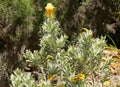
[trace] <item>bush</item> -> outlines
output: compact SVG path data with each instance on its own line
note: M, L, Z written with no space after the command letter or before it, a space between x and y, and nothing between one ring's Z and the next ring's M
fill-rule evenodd
M37 87L41 86L40 87L44 85L44 87L56 86L63 85L59 87L65 87L63 86L69 87L73 87L73 86L77 87L77 86L81 87L85 86L85 78L91 74L94 74L98 69L99 71L101 59L103 55L103 51L106 45L105 39L104 37L98 38L93 38L93 34L91 30L86 30L86 32L83 32L78 35L74 36L75 40L76 41L70 42L68 40L68 36L64 34L64 33L59 27L59 22L55 20L53 19L55 18L51 18L47 17L43 23L42 29L39 30L40 35L43 35L41 39L40 40L40 50L37 50L33 52L29 51L31 50L26 50L25 54L24 55L27 65L26 68L28 70L32 70L33 76L37 74L37 78L38 82L35 82L34 78L32 78L37 86ZM19 81L12 78L14 77L18 78L18 76L14 74L11 75L12 85L14 85L13 81L14 82L18 82ZM27 84L25 81L29 80L26 77L24 82ZM19 78L23 78L24 76L25 75L21 73L23 76ZM33 87L35 86L29 85L29 87ZM17 70L13 72L15 73L18 71ZM32 79L30 78L29 78L30 81ZM42 73L42 77L41 75Z

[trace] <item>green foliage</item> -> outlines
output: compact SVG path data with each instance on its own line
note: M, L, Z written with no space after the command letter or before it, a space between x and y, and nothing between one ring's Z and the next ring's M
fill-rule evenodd
M82 80L76 81L79 83L74 84L74 81L72 81L73 76L75 76L80 73L83 73L86 77L89 76L90 72L92 74L98 70L100 70L100 66L101 59L103 55L103 51L105 46L106 46L105 38L104 37L98 38L93 38L93 34L91 30L86 30L86 32L82 32L81 34L74 36L75 41L73 40L71 44L67 44L68 42L68 38L61 30L58 25L59 23L53 19L47 18L43 23L42 30L41 28L40 33L42 32L43 34L42 38L40 40L40 45L41 49L32 53L30 50L26 50L26 52L24 56L26 58L26 62L29 63L29 66L34 67L36 67L38 71L40 71L43 75L43 77L39 80L42 80L43 83L48 84L49 80L50 81L49 85L58 85L62 79L62 81L66 83L64 84L63 82L62 85L67 85L65 86L74 87L72 86L78 87L76 86L83 87L84 85L84 79ZM61 79L57 79L57 83L51 82L55 80L56 79L51 77L53 76L54 77L60 78ZM48 77L50 75L52 76L49 78ZM42 82L41 85L43 85ZM40 84L39 82L38 84ZM39 67L41 68L38 68Z
M10 78L12 86L11 84L10 87L53 87L51 86L49 81L46 82L41 80L40 82L36 82L34 78L33 79L33 75L29 72L30 73L26 73L20 70L21 69L17 69L12 73L14 74L11 74Z
M53 20L47 19L44 23L42 27L44 32L44 35L40 41L41 50L40 51L41 56L47 57L45 56L50 55L52 55L54 57L57 53L62 51L65 46L66 40L67 40L67 36L64 34L63 33L59 27L59 25L58 27L59 22Z
M25 57L27 62L30 63L29 66L34 66L35 67L41 62L38 51L34 51L34 52L33 54L30 50L26 50L26 54L23 56Z
M8 18L10 18L11 7L10 9L9 5L10 1L8 0L2 0L4 1L0 1L0 14L1 12L0 17L0 23L3 23L8 22ZM6 21L5 19L6 17Z
M86 78L91 74L93 74L93 75L99 71L100 70L104 71L105 69L108 65L108 63L105 63L105 66L101 67L100 65L103 54L103 51L106 46L105 37L95 38L93 38L93 33L91 30L87 30L86 28L86 32L83 32L77 35L71 36L72 38L73 36L72 42L68 41L68 37L59 27L59 22L57 21L53 18L46 18L44 22L43 23L42 27L39 31L39 34L42 35L40 39L40 45L39 43L40 49L32 52L30 50L26 50L24 57L28 66L24 66L27 67L30 69L33 67L35 68L33 69L32 70L34 76L34 72L37 72L38 83L36 80L35 82L37 82L37 87L50 87L62 85L62 86L59 87L85 87ZM10 79L13 81L12 84L13 86L14 84L13 82L20 81L15 79ZM11 75L11 78L16 77L17 78L18 78L17 75ZM24 80L26 81L22 80L25 82L29 81L29 79ZM24 78L24 74L21 73L21 74ZM32 82L34 82L34 81L35 80L31 79ZM18 83L21 84L22 82ZM14 74L16 72L15 70ZM19 85L15 86L17 87ZM21 76L20 79L22 78ZM31 87L33 86L28 86ZM42 73L42 77L41 75Z
M106 34L106 36L110 39L113 44L113 47L116 48L117 48L117 47L114 41L110 36Z
M69 56L67 56L69 60L65 62L70 62L71 66L73 66L72 69L74 71L77 73L82 72L86 75L87 75L92 72L95 71L96 71L96 70L98 66L101 61L102 54L103 54L102 52L106 44L105 43L105 39L104 37L98 38L94 39L96 38L92 38L92 31L88 30L87 31L82 33L78 36L78 40L75 46L73 45L69 46L68 48L67 55Z
M14 18L25 19L27 17L31 16L32 15L34 11L33 4L32 0L14 0L13 3L13 9L12 7L13 12L13 16Z
M11 83L12 83L11 87L37 87L37 86L31 74L32 73L23 73L20 69L16 69L10 77Z
M13 20L14 18L15 20L19 18L19 19L23 20L27 18L25 17L28 17L32 15L34 11L34 8L32 0L13 0L15 1L3 0L5 1L1 1L0 6L0 12L3 14L0 14L1 16L0 17L2 17L6 15L10 17L8 18Z
M34 39L39 38L39 44L40 49L38 50L34 50L32 51L27 49L25 52L24 56L25 60L25 67L27 67L30 72L29 73L18 69L14 71L10 78L11 78L11 86L14 87L24 87L23 85L25 85L25 87L49 87L55 86L60 87L80 87L84 86L87 81L87 76L88 78L90 74L92 74L96 75L99 71L100 73L101 80L103 83L106 79L107 74L110 75L109 72L108 68L110 63L110 58L108 56L108 61L101 65L100 64L103 53L104 48L106 45L105 38L103 37L97 38L93 38L93 32L90 30L86 30L86 32L83 32L79 34L76 30L80 29L82 27L86 25L84 24L89 24L86 26L93 27L92 29L102 30L101 25L106 25L107 21L104 22L100 20L102 22L96 21L97 14L92 11L95 10L97 11L94 11L99 13L99 9L98 7L98 11L95 6L100 7L97 5L93 5L93 6L89 5L91 1L92 0L81 0L83 1L77 0L62 0L56 1L58 0L52 0L52 1L56 6L55 5L57 19L60 21L61 25L64 29L59 28L59 22L54 19L46 19L43 14L44 14L45 5L49 2L51 2L51 0L14 0L1 0L0 3L0 38L4 39L6 43L5 42L5 47L11 47L12 48L7 48L9 53L7 53L6 51L5 57L6 57L5 62L9 59L10 59L8 63L11 63L11 67L12 69L16 63L16 60L12 67L12 63L14 59L19 60L18 56L22 57L21 56L25 49L29 43L28 44L27 40L29 37L33 37L32 41L30 38L31 43L34 44ZM72 81L72 78L77 76L80 72L81 73L86 76L82 80L77 78L76 82ZM42 77L38 75L38 81L35 81L33 75L34 77L34 72L37 72L38 74L42 74ZM3 64L4 59L0 59L1 66L5 66L9 67L9 64ZM99 2L99 0L94 3L100 3L106 8L107 8L106 3ZM119 7L120 0L116 0L119 9L120 5ZM68 36L61 30L65 30L68 34L70 36ZM3 33L5 31L5 38L3 38L1 32ZM119 11L117 11L115 17L117 14L119 19ZM75 34L73 36L71 32L75 32L74 31L78 33ZM92 13L96 15L96 16L90 15L88 15ZM33 30L32 35L30 35L31 30ZM7 58L9 56L6 56L6 55L10 55L11 58ZM107 14L107 10L103 13ZM2 79L2 76L0 72L0 76ZM112 40L111 40L114 44L115 45L114 41ZM96 24L100 25L96 27ZM9 46L9 43L13 45ZM38 44L36 44L36 47L38 47ZM48 76L52 76L49 79ZM108 10L108 11L112 11L113 10ZM88 11L90 8L90 12ZM102 32L100 31L100 33L104 33ZM26 76L28 77L30 78L26 78ZM1 70L4 68L2 67ZM88 7L91 6L91 8ZM68 40L70 39L71 41ZM12 50L14 51L9 51ZM39 37L38 36L39 33Z
M118 4L120 4L120 0L116 0L116 4L117 4L119 9L120 9L120 5Z
M0 13L1 11L0 17L1 21L0 22L2 26L3 29L4 29L4 27L11 25L13 29L9 29L8 29L9 27L4 31L7 32L8 34L8 31L6 30L9 30L9 33L8 35L12 42L13 41L19 41L21 37L21 35L24 36L28 34L29 34L29 33L33 28L33 18L34 10L33 1L31 0L15 0L11 1L7 0L3 0L2 2L1 0L0 7ZM5 30L3 30L1 30L3 31Z

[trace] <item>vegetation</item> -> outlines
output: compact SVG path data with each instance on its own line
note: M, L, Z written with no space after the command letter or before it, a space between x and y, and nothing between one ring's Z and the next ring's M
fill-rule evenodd
M119 84L120 79L119 56L119 49L111 47L111 44L119 48L119 31L120 33L119 26L119 14L120 4L119 6L120 1L118 0L58 0L60 1L55 0L49 1L51 0L44 0L46 1L41 0L35 1L37 0L15 0L11 1L7 0L2 0L0 3L0 13L1 11L0 18L0 87L120 87L120 82Z

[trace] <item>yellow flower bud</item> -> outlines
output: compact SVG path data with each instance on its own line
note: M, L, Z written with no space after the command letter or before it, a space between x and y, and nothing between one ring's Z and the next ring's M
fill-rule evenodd
M45 8L45 16L49 18L53 18L54 16L54 5L53 7L52 3L48 3L46 7Z

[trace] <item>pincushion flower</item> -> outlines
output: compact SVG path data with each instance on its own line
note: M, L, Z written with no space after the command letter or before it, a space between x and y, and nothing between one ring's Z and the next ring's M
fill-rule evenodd
M48 80L52 81L54 77L53 75L49 75L47 76Z
M108 81L106 81L102 84L105 86L109 86L110 82Z
M78 78L79 77L75 76L71 78L71 81L74 83L78 82Z
M49 18L53 18L54 16L54 5L53 7L52 3L48 3L46 7L45 8L45 16Z
M84 79L85 77L85 75L81 73L80 73L77 75L79 79Z

